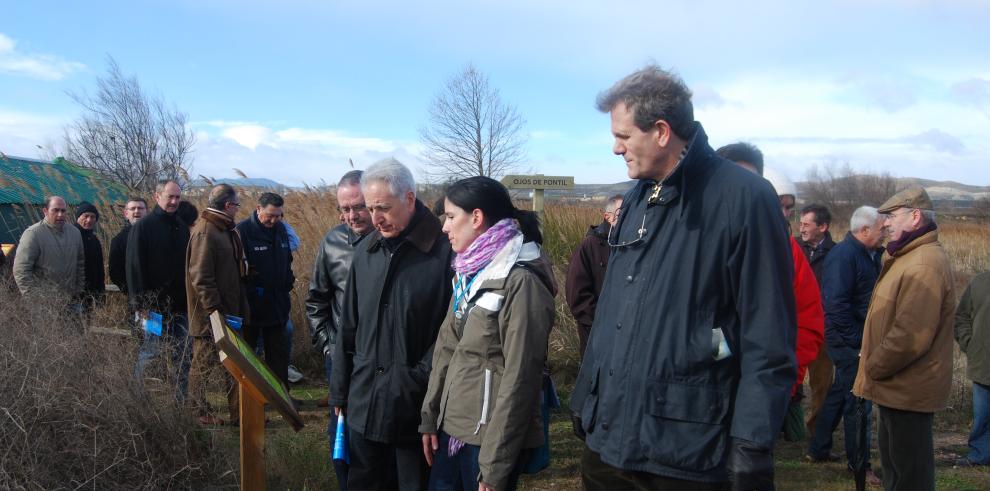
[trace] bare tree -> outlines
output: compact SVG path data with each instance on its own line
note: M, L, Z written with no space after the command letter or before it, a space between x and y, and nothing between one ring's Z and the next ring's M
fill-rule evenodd
M820 168L816 165L808 170L803 197L806 202L822 204L829 208L836 220L847 220L856 208L863 205L878 206L898 191L897 179L887 172L876 173L856 173L848 162L841 165L827 165Z
M976 200L973 204L973 209L977 216L984 219L990 219L990 196L985 196Z
M430 164L426 173L440 181L481 175L497 178L515 169L525 156L524 147L528 137L523 128L525 122L514 106L502 100L497 89L490 86L487 76L469 65L457 75L449 79L443 88L435 97L430 107L428 125L420 130L421 140L426 147L425 156Z
M151 97L143 91L136 77L126 77L114 59L109 58L107 74L97 79L96 94L70 92L69 96L84 109L84 115L66 127L64 137L66 156L76 163L95 170L107 178L138 191L151 191L158 180L186 178L191 162L191 152L196 139L187 126L187 115L166 103L161 96Z

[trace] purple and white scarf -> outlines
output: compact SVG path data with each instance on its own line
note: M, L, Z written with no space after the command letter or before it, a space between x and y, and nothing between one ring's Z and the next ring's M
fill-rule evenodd
M495 224L475 239L465 251L455 256L453 263L454 271L463 276L472 276L489 264L496 254L511 240L521 233L519 226L515 219L505 218Z

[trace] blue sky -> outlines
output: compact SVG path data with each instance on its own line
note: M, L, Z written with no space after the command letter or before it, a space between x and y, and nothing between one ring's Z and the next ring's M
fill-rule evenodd
M445 80L470 62L487 74L504 99L516 105L529 133L526 167L550 175L573 175L580 184L625 181L624 161L612 154L608 116L594 110L595 95L650 60L678 71L695 93L695 111L714 146L745 139L762 147L769 165L800 181L810 166L849 163L857 169L983 185L990 182L990 1L880 0L805 2L516 1L375 2L209 0L187 1L72 2L0 0L0 152L34 158L40 146L60 140L64 127L80 114L65 91L91 90L112 55L124 71L186 112L198 139L193 160L194 174L230 178L235 167L252 177L267 177L290 184L334 182L347 170L349 157L359 168L391 155L417 169L422 166L418 129L425 124L428 105Z

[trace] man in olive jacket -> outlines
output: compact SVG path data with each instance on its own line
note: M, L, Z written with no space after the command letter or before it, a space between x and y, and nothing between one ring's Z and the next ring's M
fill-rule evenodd
M242 243L235 229L234 219L241 205L234 189L225 183L212 188L209 197L209 207L204 210L191 231L186 256L186 288L189 313L189 335L192 339L192 361L189 378L189 391L194 410L201 424L224 424L210 409L205 398L206 378L211 368L218 366L220 361L212 335L209 315L214 312L243 318L242 325L250 322L245 283L247 267ZM231 376L225 372L224 377L231 421L239 421L239 412L237 387Z
M420 410L428 383L434 344L450 302L453 253L439 221L415 196L415 182L409 169L394 159L387 159L369 167L362 177L362 189L375 229L355 251L343 301L340 331L334 350L329 402L338 412L346 411L350 442L349 491L378 490L425 490L428 475L419 432Z
M598 98L598 110L611 113L614 152L624 158L630 178L639 180L623 200L623 210L611 238L612 252L591 335L570 403L571 410L580 417L587 444L581 468L584 489L610 491L616 489L723 489L729 480L735 489L770 489L773 485L773 444L782 427L796 375L796 322L792 259L787 229L776 192L765 179L715 154L700 123L694 122L689 90L678 76L652 65L624 78Z
M74 302L83 290L85 278L85 264L84 247L80 233L75 226L66 226L67 216L67 206L65 200L58 196L51 196L46 199L43 220L29 227L22 233L13 263L13 276L22 295L31 296L37 299L49 294L49 288L53 286Z
M878 445L882 466L882 478L885 490L934 489L933 414L945 407L951 386L953 360L952 341L955 301L953 276L946 253L940 242L931 200L923 188L913 187L897 193L877 210L887 216L885 223L890 239L886 247L889 257L883 265L874 290L865 321L858 370L852 393L878 404Z
M955 318L955 338L961 350L967 356L967 375L973 382L973 423L968 442L970 451L968 455L957 461L958 465L966 466L975 465L990 465L990 272L985 272L974 277L960 299Z

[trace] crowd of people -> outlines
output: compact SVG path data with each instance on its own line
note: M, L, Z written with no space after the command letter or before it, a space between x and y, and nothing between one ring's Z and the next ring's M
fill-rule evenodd
M597 109L610 115L614 154L622 156L635 187L606 201L602 223L592 226L567 265L565 295L580 336L581 366L569 403L574 432L585 444L580 464L581 482L588 490L773 490L775 440L806 441L808 463L836 461L832 436L842 421L847 467L857 479L891 490L935 489L932 416L945 407L951 382L953 335L968 359L975 408L969 453L958 465L990 464L990 275L978 275L956 304L953 276L928 194L921 188L904 189L876 208L865 204L853 212L845 238L832 241L830 210L815 203L799 209L799 241L790 232L789 218L797 202L797 187L765 164L759 148L740 142L713 149L701 124L694 119L690 90L677 75L651 65L624 78L598 96ZM521 474L545 466L548 427L543 408L548 342L555 319L556 283L536 214L515 208L506 187L487 177L472 177L449 184L433 212L419 199L411 170L392 158L342 176L335 191L341 224L328 231L319 246L304 306L314 349L324 356L330 414L346 420L349 462L333 461L341 490L513 490ZM125 227L110 241L109 278L125 293L143 337L133 376L141 382L148 362L164 355L174 369L175 395L205 425L237 423L238 403L234 379L226 377L229 418L224 421L205 399L206 375L220 363L207 319L213 311L242 320L241 334L287 386L291 350L290 293L296 281L291 267L299 239L283 220L283 197L264 192L250 216L237 223L241 202L237 190L223 183L212 188L202 213L183 200L179 182L158 184L150 212L144 199L132 198L124 205ZM100 301L104 288L102 245L92 232L100 213L88 202L76 206L76 227L66 226L66 200L55 195L46 201L43 220L24 231L12 269L18 288L26 298L57 288L74 300L71 308L83 313ZM876 419L880 470L872 469L870 445ZM806 375L811 396L807 417L802 410ZM331 448L338 418L332 416L328 429Z

